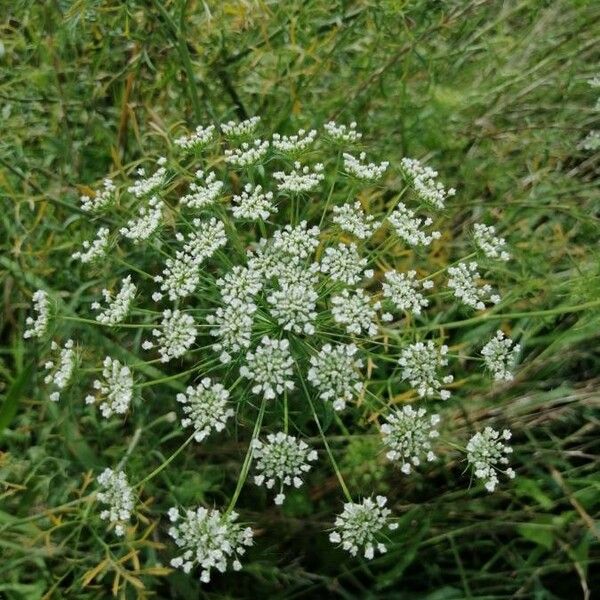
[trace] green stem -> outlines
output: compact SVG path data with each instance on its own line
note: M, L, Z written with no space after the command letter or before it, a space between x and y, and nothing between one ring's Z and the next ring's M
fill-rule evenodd
M226 515L230 514L234 508L247 478L248 474L250 468L254 450L254 442L259 436L262 423L266 407L266 398L263 398L259 411L259 414L255 423L251 441L250 441L237 484L229 505L226 511Z

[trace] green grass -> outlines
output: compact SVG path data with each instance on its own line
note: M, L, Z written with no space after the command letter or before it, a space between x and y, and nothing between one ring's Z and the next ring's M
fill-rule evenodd
M597 93L586 82L597 73L600 10L595 2L523 0L519 2L288 1L188 1L184 15L181 2L65 2L17 2L2 8L0 183L0 280L2 284L0 379L0 598L109 598L114 587L117 597L410 599L593 598L598 591L600 481L597 470L600 347L599 154L579 149L579 142L598 124ZM155 156L175 134L196 124L258 114L270 129L288 132L328 120L357 121L372 154L397 164L402 156L425 157L458 192L440 225L445 235L426 258L435 271L469 252L462 230L479 219L497 223L515 258L495 274L506 298L501 310L473 315L450 309L426 327L449 337L454 352L465 355L502 325L521 341L524 353L514 382L492 388L464 360L454 399L443 412L449 433L464 438L485 423L513 429L517 478L492 496L467 485L459 455L449 454L431 469L407 479L380 460L378 443L369 435L346 435L332 423L329 439L347 483L359 494L385 492L401 523L390 553L369 563L347 559L333 549L323 532L341 502L334 476L324 460L306 487L280 512L253 489L241 499L243 514L261 530L241 573L217 577L208 589L165 567L171 554L164 524L154 525L170 496L183 504L228 502L244 457L248 435L230 436L177 455L146 495L134 553L126 555L102 537L88 498L97 470L131 448L130 469L141 478L172 455L184 440L170 422L173 404L161 390L151 397L161 410L142 409L139 421L99 423L95 417L82 418L79 403L49 404L36 364L45 357L21 336L31 294L36 288L50 286L68 311L75 311L98 292L99 273L89 282L67 259L91 230L77 208L79 194L109 173L125 180L146 156ZM89 331L88 342L101 351L116 351L112 338Z

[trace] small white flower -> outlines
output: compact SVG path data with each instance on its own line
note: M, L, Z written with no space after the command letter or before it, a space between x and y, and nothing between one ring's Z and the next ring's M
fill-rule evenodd
M512 453L512 448L503 442L511 440L511 433L507 428L501 433L488 426L481 432L476 433L469 441L466 448L468 464L473 468L475 477L484 481L486 489L491 493L495 490L499 482L498 473L503 473L511 479L515 477L514 469L505 467L509 462L508 456Z
M600 131L596 130L591 130L587 135L579 144L579 147L584 150L594 152L600 148Z
M238 265L228 272L221 278L216 281L216 284L219 289L224 305L234 305L238 306L251 304L254 297L259 293L262 288L263 284L260 274L249 268Z
M150 177L146 177L146 173L144 167L137 170L139 177L134 183L133 185L128 188L128 192L133 194L136 198L143 198L152 195L162 188L166 181L167 172L165 167L160 165L164 164L164 160L159 159L156 163L160 166Z
M152 333L157 340L158 350L161 357L161 362L168 362L172 359L181 357L188 351L195 341L197 334L197 329L193 318L190 314L183 313L179 310L172 310L168 309L162 312L163 318L159 329L154 329ZM143 345L143 349L150 349L154 347L154 343L148 340Z
M253 316L256 311L256 305L248 301L248 303L231 303L217 309L215 313L207 316L205 321L214 327L209 332L211 336L217 337L219 341L212 346L214 350L221 353L220 357L221 363L229 363L232 358L231 353L237 353L250 347L252 329L254 321Z
M196 179L201 183L190 182L190 193L184 196L180 200L181 204L190 208L199 209L209 206L215 203L224 186L223 182L216 179L216 175L213 171L206 175L201 169L195 172Z
M432 341L425 342L418 342L408 346L402 351L398 362L402 369L402 379L409 381L420 397L430 397L438 394L444 400L448 399L451 395L450 391L442 389L443 385L452 383L453 379L452 374L441 378L437 375L439 368L444 367L449 363L446 357L449 348L444 344L438 349Z
M367 498L360 503L349 502L344 504L344 511L335 519L335 528L329 537L331 543L339 544L354 557L361 551L366 559L374 559L375 552L384 553L388 550L381 540L386 538L385 529L393 530L397 528L397 523L389 523L391 511L385 507L388 498L378 495L375 499Z
M433 207L440 210L444 208L447 199L455 195L455 191L452 187L446 190L441 182L437 181L438 172L427 166L422 165L418 160L404 157L401 161L401 165L405 175L411 183L418 198Z
M273 173L273 176L278 182L277 186L279 191L286 191L290 193L295 193L308 192L316 188L320 182L324 179L323 166L321 163L315 164L312 168L308 166L303 166L296 161L291 172L287 173L280 171Z
M332 347L330 344L325 344L316 356L311 356L310 361L311 366L307 375L308 381L318 390L320 398L325 401L332 401L334 410L342 410L346 407L346 403L351 401L364 390L364 384L361 379L360 370L363 366L362 360L356 357L357 347L353 344L339 344Z
M374 181L381 178L389 166L389 162L385 161L378 164L366 162L366 152L360 152L359 159L348 153L343 153L344 167L347 173L361 180L370 181Z
M160 284L160 291L153 294L153 299L158 302L162 297L163 293L167 293L170 300L174 301L192 294L195 290L200 280L200 267L205 260L211 257L217 250L226 245L227 241L224 225L221 221L213 217L208 222L196 218L191 222L196 229L186 238L180 233L175 234L176 239L181 242L185 241L183 248L177 251L175 258L167 258L162 274L155 276L154 280Z
M139 208L138 214L137 218L132 219L127 222L126 226L120 229L120 233L125 237L132 240L137 244L148 239L157 229L161 223L162 219L163 209L162 203L158 197L154 196L148 201L148 204Z
M98 230L96 238L93 241L85 240L82 245L84 250L72 253L72 258L78 260L84 264L92 262L105 255L108 249L109 243L109 228L103 227Z
M212 383L211 378L205 378L195 387L189 386L186 390L186 394L177 394L176 400L182 404L186 417L181 420L182 427L191 427L195 430L194 439L199 443L211 434L213 430L220 432L225 428L227 420L235 414L228 401L230 393L219 383Z
M235 205L231 209L235 218L242 218L254 220L260 219L267 220L271 214L278 212L273 202L273 192L263 192L262 186L258 185L254 187L250 184L246 184L241 194L233 196L232 201Z
M103 181L103 186L101 190L95 192L95 195L92 197L85 195L80 196L81 209L86 212L97 213L109 207L114 202L115 198L116 187L110 178L105 178Z
M337 142L344 143L351 143L359 141L362 137L362 134L356 130L357 126L357 122L351 122L349 126L342 124L338 125L333 120L323 125L330 138Z
M125 528L129 521L135 504L134 493L133 489L129 484L125 473L121 470L117 471L107 468L97 478L98 483L101 488L97 495L98 501L109 506L99 514L101 519L109 521L110 525L114 527L116 536L122 537L125 533Z
M128 411L133 395L133 389L134 383L131 371L128 366L123 365L117 360L107 356L103 362L103 368L102 372L103 380L96 380L92 383L94 388L99 393L99 399L92 395L86 396L85 400L86 404L92 404L100 401L99 407L103 417L108 419L114 414L124 414Z
M253 451L256 458L256 470L260 473L253 478L257 486L265 485L269 490L275 486L278 492L275 498L275 504L281 505L285 498L284 487L293 485L297 489L303 484L302 476L312 468L309 462L317 460L317 453L313 450L303 441L282 432L267 435L267 443L256 439L253 444Z
M96 317L98 322L111 326L120 323L125 317L129 311L137 290L136 286L131 281L131 274L122 280L120 290L114 298L108 289L103 289L102 294L106 303L108 306L102 310L101 304L97 302L92 303L91 309L100 311Z
M279 289L272 292L267 296L267 300L271 306L270 313L285 330L300 334L312 335L315 333L314 322L317 316L316 305L318 294L311 286L300 283L286 283Z
M371 278L373 275L373 270L364 270L368 263L367 259L361 258L357 250L356 244L352 243L348 245L340 243L335 247L327 247L321 260L320 267L321 272L328 274L332 280L341 282L350 285L356 285L364 278Z
M428 234L422 231L421 227L429 227L434 221L430 218L417 218L415 212L406 207L404 203L400 202L394 210L387 218L394 228L398 236L412 246L422 245L427 247L434 240L440 239L441 235L440 231L434 231Z
M262 394L265 399L273 399L287 390L293 390L294 382L290 379L293 375L292 367L294 362L289 350L289 341L285 339L277 340L264 336L261 341L261 345L256 348L255 352L247 352L246 357L247 365L243 365L240 369L240 376L253 380L255 384L251 389L254 394Z
M506 242L504 238L496 236L496 232L495 227L477 223L474 227L473 231L475 244L482 250L486 257L503 261L508 261L510 258L510 254L505 250L506 246Z
M221 124L221 129L223 134L231 138L235 138L248 136L254 133L261 119L260 119L259 115L239 122L231 121Z
M32 296L33 310L38 315L34 318L28 315L25 322L28 328L24 332L23 337L26 339L33 337L41 338L47 332L50 315L50 305L48 293L41 289L34 292Z
M453 290L454 296L461 301L467 306L479 310L485 309L485 300L497 305L500 301L500 296L494 293L492 288L489 284L477 285L481 278L477 268L477 262L471 262L469 263L459 263L457 266L448 268L449 279L448 282L448 287Z
M433 282L429 280L424 280L420 281L416 279L417 272L413 270L405 273L399 273L395 271L389 271L384 274L385 281L382 285L382 289L384 297L389 299L397 310L402 311L406 311L416 315L420 315L423 307L428 306L429 302L419 290L429 289L433 287Z
M512 370L521 349L520 344L514 344L512 339L505 337L504 331L498 330L495 336L482 348L481 353L484 358L484 362L488 370L492 372L496 381L511 381L513 378Z
M387 422L380 427L383 435L383 442L389 449L385 456L391 461L399 462L401 470L404 474L409 474L414 466L420 465L421 461L425 459L430 462L436 459L430 443L439 436L437 429L440 420L439 415L435 414L428 416L424 408L413 409L411 405L405 405L400 409L396 410L386 417Z
M260 161L266 154L269 148L269 141L267 140L256 139L253 143L247 142L243 142L239 148L229 149L225 149L225 161L230 164L237 166L244 167L252 165Z
M203 149L213 139L215 130L214 124L205 127L198 125L193 133L186 136L182 136L174 140L174 144L181 149L187 152L192 152L196 153Z
M345 288L340 294L336 295L331 298L331 310L335 322L345 325L347 333L351 334L360 335L363 331L372 337L376 335L378 331L376 320L377 312L381 306L379 302L371 303L371 299L367 293L362 289L358 289L351 292Z
M365 214L359 201L357 201L353 204L345 204L333 207L333 222L337 224L341 229L354 235L358 238L362 240L368 239L381 224L375 220L374 216Z
M216 568L221 573L225 572L230 562L233 569L238 571L241 567L240 557L244 555L247 547L253 544L253 533L251 528L235 523L239 515L234 511L223 514L216 509L207 509L202 506L195 509L187 509L181 512L175 508L171 508L168 513L170 520L174 524L169 530L169 534L179 549L181 554L170 561L171 566L182 569L185 573L189 573L196 565L201 569L200 578L201 582L206 583L210 582L212 568Z
M302 221L299 225L293 227L289 224L285 226L283 230L276 231L272 240L272 246L275 251L294 257L295 260L308 258L313 252L319 244L319 239L320 229L316 226L309 228L306 221Z
M76 364L76 357L73 340L69 338L60 352L57 366L53 361L47 361L44 366L46 370L51 372L43 379L46 384L50 384L56 388L54 392L50 393L49 397L51 401L58 401L60 398L60 392L66 388L72 377ZM59 346L54 340L51 344L51 349L55 352L59 350Z
M273 134L272 139L272 146L279 151L286 154L294 154L305 150L313 144L317 135L317 131L313 129L308 131L304 129L300 129L297 134L289 136L276 133Z

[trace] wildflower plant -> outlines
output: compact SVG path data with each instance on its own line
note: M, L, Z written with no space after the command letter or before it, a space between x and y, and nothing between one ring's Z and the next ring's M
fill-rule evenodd
M214 572L241 568L246 549L253 544L253 529L237 502L243 502L248 477L274 491L276 506L309 482L317 464L330 465L341 490L329 539L354 556L372 558L394 543L395 514L382 494L358 499L346 483L338 462L340 451L327 441L330 428L358 434L362 428L380 437L379 449L408 476L416 468L461 448L476 477L492 492L500 469L508 475L509 435L487 428L467 441L449 442L444 435L444 402L451 396L458 353L443 322L446 314L479 311L502 301L491 286L495 266L510 259L506 241L498 237L493 226L477 226L472 234L486 261L485 278L472 253L441 269L428 263L456 191L442 184L433 168L409 157L395 165L357 147L364 140L355 123L301 129L287 135L258 130L263 125L257 117L244 122L199 126L191 133L181 132L161 154L150 173L140 166L130 181L105 180L95 197L82 200L86 217L83 248L73 254L76 273L95 282L82 286L90 297L75 315L52 289L35 291L24 335L44 349L44 339L52 327L69 326L71 339L62 347L54 340L51 350L61 355L46 363L49 399L98 406L102 416L113 424L157 410L147 398L159 399L161 409L179 414L165 440L190 436L157 468L152 463L162 448L138 458L148 474L130 484L121 469L103 471L98 478L98 500L109 506L99 517L108 520L122 537L136 497L144 498L151 481L191 446L223 443L237 432L246 453L228 506L209 506L202 496L188 508L170 508L171 565L208 582ZM509 380L519 348L499 333L474 356L497 379ZM100 330L116 351L108 355L91 330ZM166 489L155 495L179 505L178 491ZM75 347L81 348L82 369L78 372ZM133 446L122 459L123 464L136 454ZM100 211L113 202L109 220ZM394 406L399 393L407 405Z

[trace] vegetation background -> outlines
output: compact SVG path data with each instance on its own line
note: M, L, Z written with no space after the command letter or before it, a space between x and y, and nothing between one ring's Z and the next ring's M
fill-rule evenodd
M139 597L178 598L340 598L344 599L591 598L600 590L598 437L600 297L598 151L583 150L580 143L599 121L598 91L586 82L598 74L600 5L592 0L430 0L45 0L0 2L0 245L1 312L0 317L0 599ZM135 424L122 431L101 430L84 436L74 415L49 405L35 367L39 358L21 336L31 292L46 280L56 289L72 290L76 280L66 259L78 243L64 230L80 216L77 197L109 172L118 173L165 143L174 127L258 115L273 129L288 132L335 118L342 122L356 120L377 157L397 163L403 155L429 159L445 183L459 190L449 209L453 225L432 252L433 264L446 265L463 223L485 216L497 222L516 255L506 274L512 305L510 324L525 350L515 381L482 393L478 377L465 378L447 416L455 430L471 430L480 420L514 429L517 479L492 496L472 491L457 480L464 467L450 458L427 474L407 479L376 460L369 438L347 436L336 446L345 475L358 491L384 490L401 520L401 537L388 554L369 563L341 559L320 530L332 517L330 474L323 472L301 500L282 512L269 505L244 507L260 522L260 551L254 549L242 572L219 577L208 588L163 566L162 539L150 524L137 549L125 555L109 555L87 525L88 511L63 505L87 492L100 451L119 457L129 443ZM244 453L233 442L180 457L175 485L182 500L210 493L222 485L223 468L233 482ZM499 324L477 316L453 333L458 346L489 336ZM143 439L143 450L164 458L171 448L167 425ZM75 305L80 289L63 299Z

